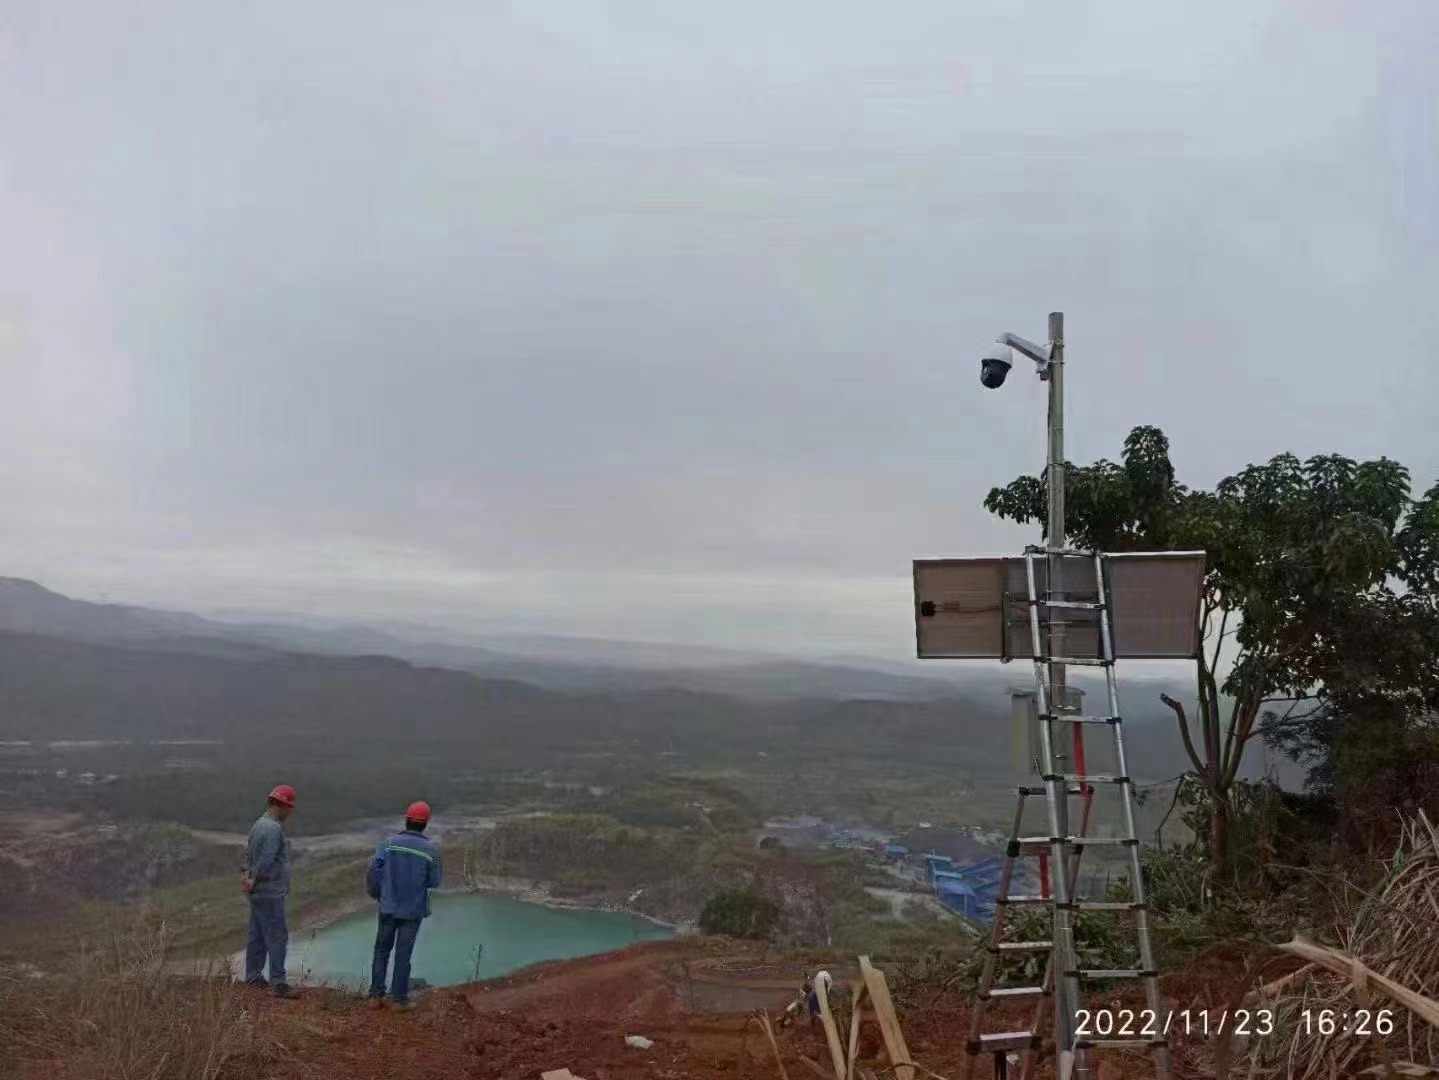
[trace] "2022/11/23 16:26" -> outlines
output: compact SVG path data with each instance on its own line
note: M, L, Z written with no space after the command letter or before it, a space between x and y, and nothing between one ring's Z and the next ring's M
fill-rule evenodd
M1306 1010L1300 1013L1301 1027L1306 1035L1330 1036L1336 1034L1360 1037L1373 1035L1388 1036L1395 1030L1394 1011L1389 1009L1341 1011L1327 1009L1323 1010Z
M1269 1037L1276 1029L1276 1017L1271 1009L1208 1010L1204 1009L1169 1011L1162 1015L1148 1009L1140 1010L1110 1008L1097 1010L1081 1009L1076 1011L1076 1033L1083 1039L1105 1039L1115 1036L1123 1038L1144 1037L1160 1041L1176 1034L1205 1037L1229 1035Z

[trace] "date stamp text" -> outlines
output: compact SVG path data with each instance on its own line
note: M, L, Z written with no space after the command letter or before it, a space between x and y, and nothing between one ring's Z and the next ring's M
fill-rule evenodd
M1150 1009L1077 1009L1076 1035L1080 1040L1133 1039L1161 1040L1176 1035L1191 1037L1247 1036L1262 1037L1273 1035L1277 1026L1276 1013L1270 1009L1207 1010L1172 1010L1162 1014ZM1391 1034L1395 1029L1395 1012L1388 1009L1355 1009L1351 1010L1304 1010L1290 1019L1307 1035L1360 1037Z

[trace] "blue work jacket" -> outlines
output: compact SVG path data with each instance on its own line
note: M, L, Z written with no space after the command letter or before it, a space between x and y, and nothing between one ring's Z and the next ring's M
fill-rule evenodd
M423 834L406 830L379 845L370 863L367 879L368 894L380 902L380 914L398 919L419 920L430 915L429 890L440 887L442 879L439 847Z

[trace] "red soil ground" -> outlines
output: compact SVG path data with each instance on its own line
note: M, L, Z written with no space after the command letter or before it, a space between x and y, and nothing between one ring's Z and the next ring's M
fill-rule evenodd
M752 1014L766 1007L774 1017L794 996L799 973L757 957L722 957L694 942L677 941L638 946L620 953L539 967L509 979L432 992L412 1011L369 1010L361 1003L329 992L313 992L300 1002L286 1003L255 995L256 1018L284 1050L265 1075L270 1080L391 1080L536 1080L544 1070L566 1068L585 1080L707 1080L779 1077L772 1053ZM914 1060L941 1076L954 1077L961 1058L973 1002L953 990L905 1011L902 1022ZM1244 965L1234 956L1217 956L1165 986L1176 1007L1222 1006L1236 986ZM815 1075L800 1059L829 1060L820 1030L803 1024L777 1032L790 1079ZM1175 1071L1179 1077L1204 1077L1207 1054L1200 1038L1178 1038ZM1147 1076L1144 1059L1115 1059L1100 1074L1108 1080ZM1012 1007L990 1013L991 1029L1019 1029L1028 1023L1028 1009ZM869 1030L860 1045L884 1077L877 1031ZM636 1050L624 1044L627 1035L642 1035L654 1042L652 1049ZM837 983L846 983L851 972L835 971ZM981 1063L977 1076L990 1077L989 1064Z

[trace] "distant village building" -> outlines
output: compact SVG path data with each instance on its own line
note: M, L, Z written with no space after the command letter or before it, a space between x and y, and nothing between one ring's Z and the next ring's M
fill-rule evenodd
M906 847L909 851L921 854L933 853L948 857L954 864L966 864L986 858L990 853L976 838L963 829L935 828L921 826L893 839L890 843Z

